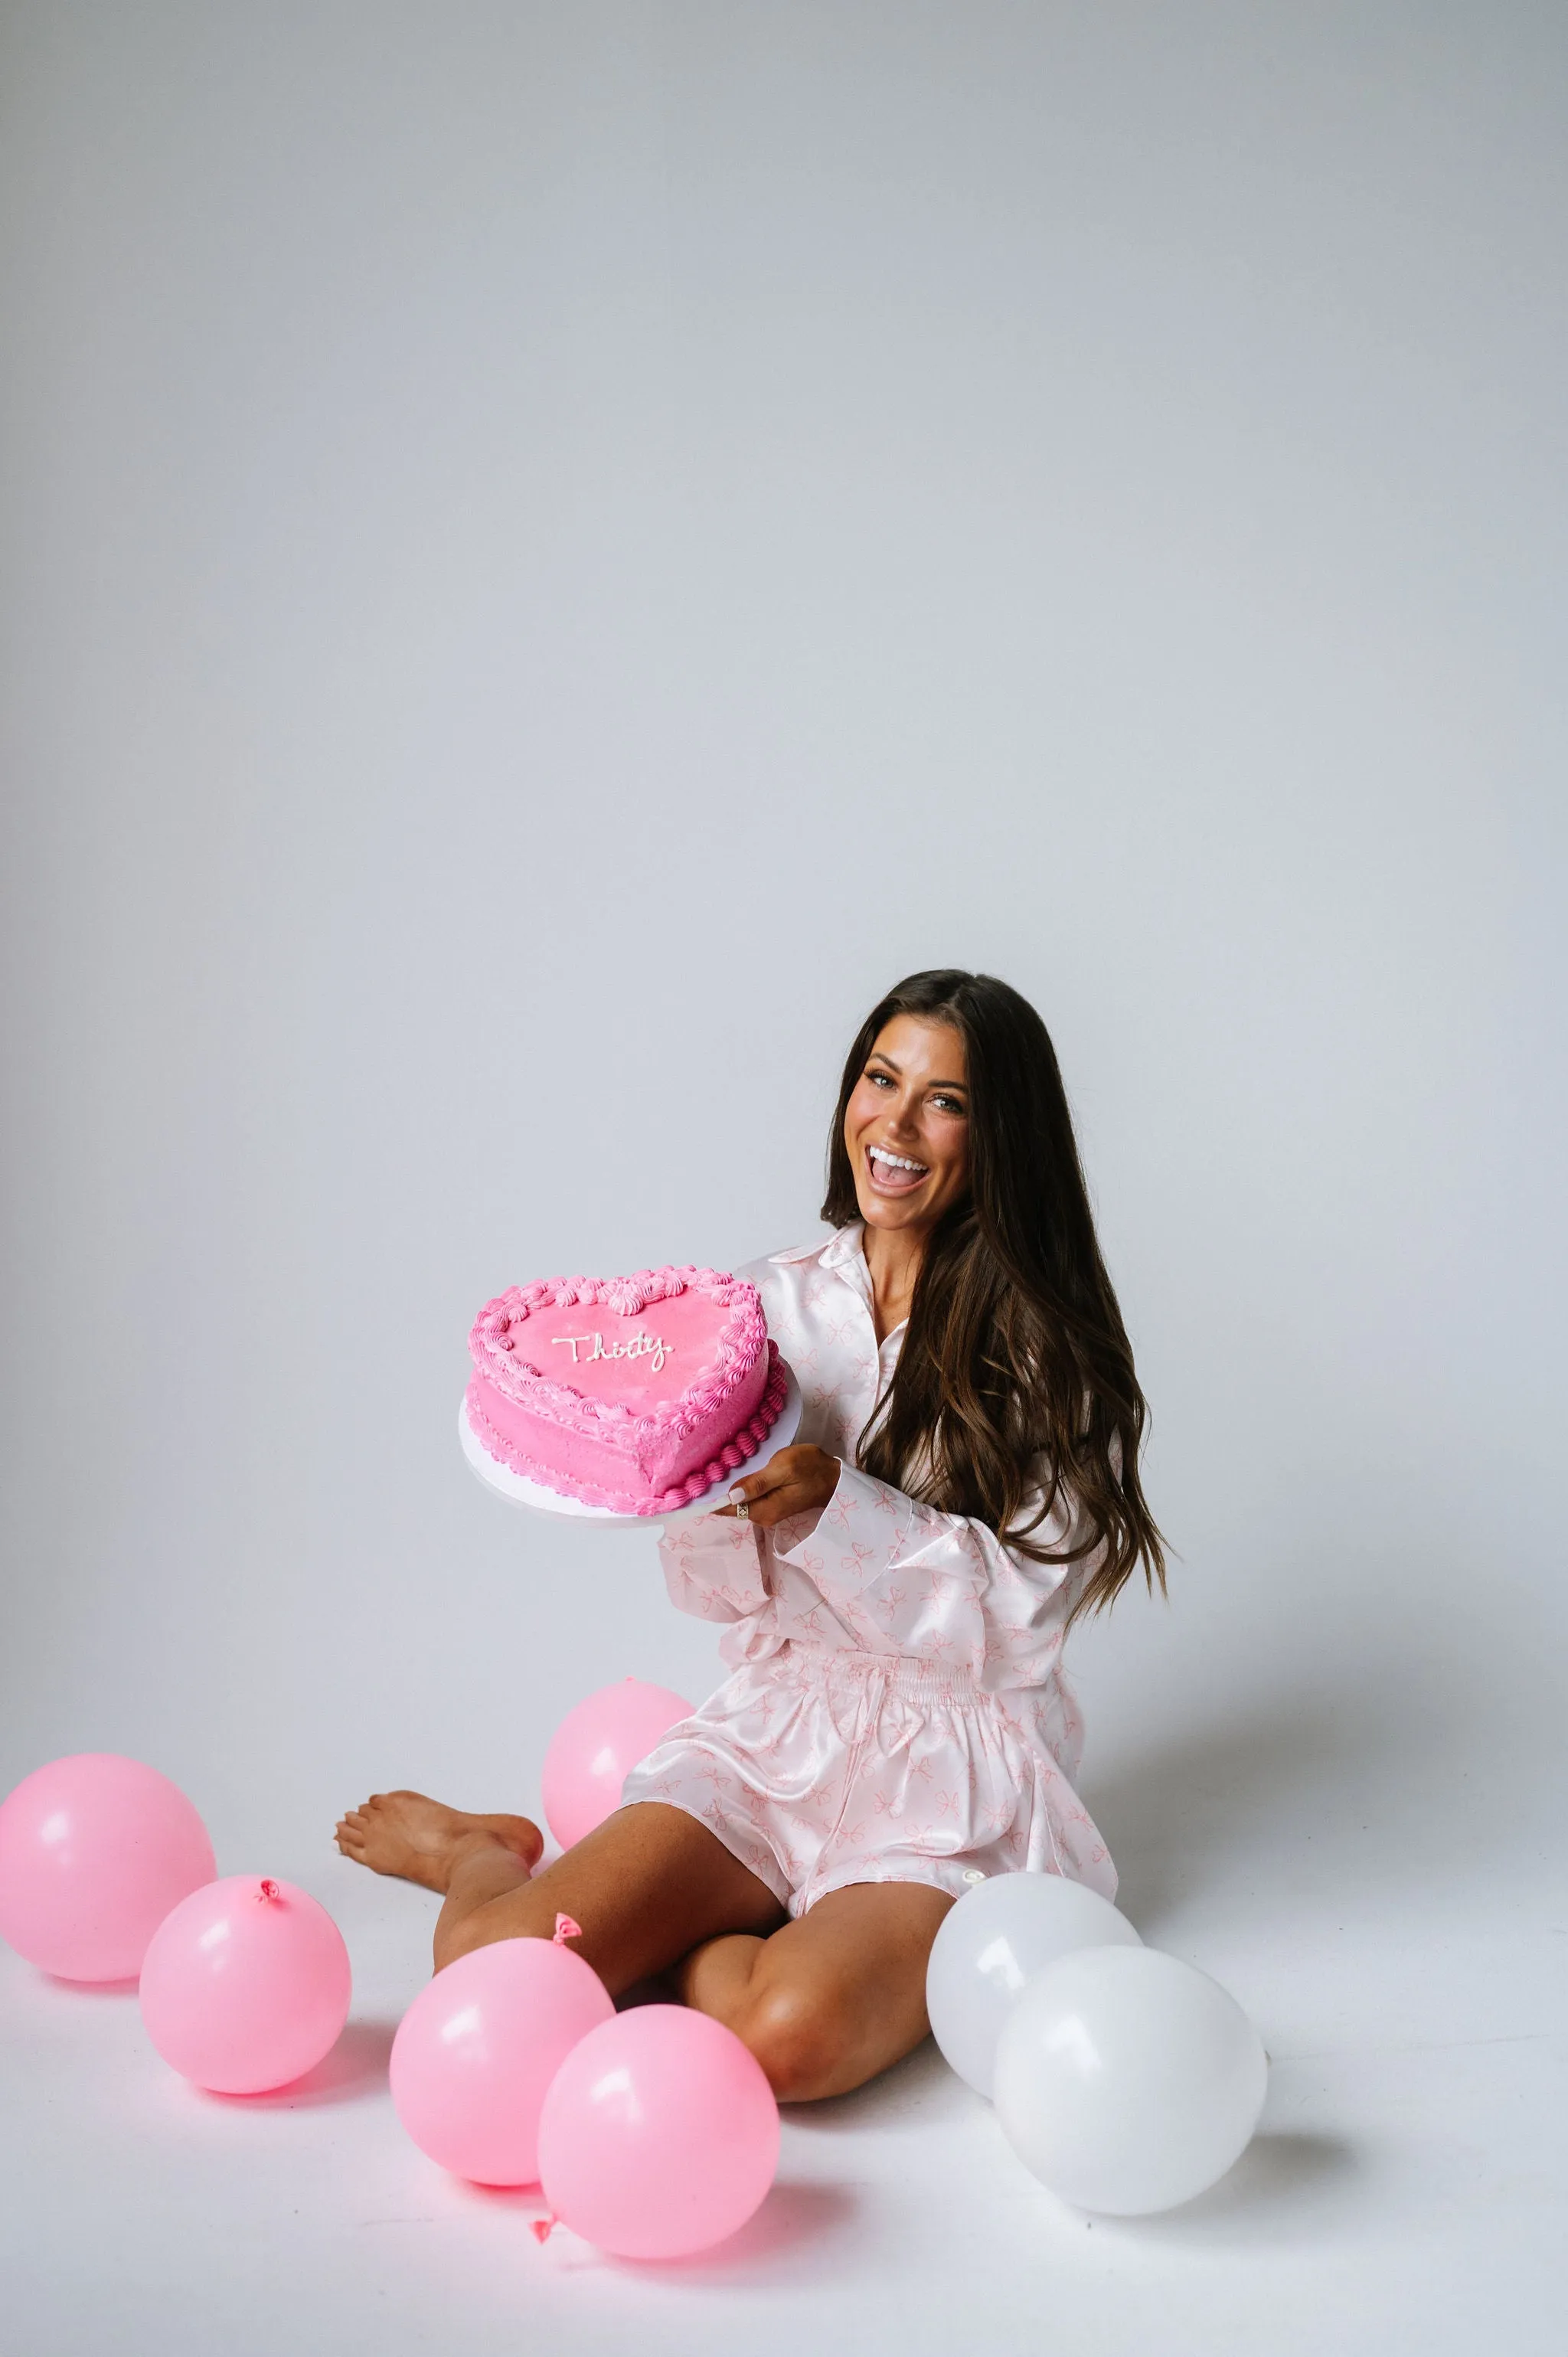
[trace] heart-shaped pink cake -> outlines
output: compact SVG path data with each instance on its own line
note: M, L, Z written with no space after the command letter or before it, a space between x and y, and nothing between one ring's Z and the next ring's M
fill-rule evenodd
M668 1267L617 1278L562 1277L510 1288L483 1308L469 1335L474 1369L466 1398L469 1426L487 1453L519 1474L563 1495L626 1513L665 1513L698 1496L755 1453L784 1405L786 1377L754 1286L710 1269Z

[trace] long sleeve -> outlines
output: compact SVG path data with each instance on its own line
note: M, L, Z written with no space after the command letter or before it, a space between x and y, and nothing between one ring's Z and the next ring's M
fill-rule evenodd
M714 1514L700 1514L662 1532L658 1549L670 1598L678 1609L710 1621L731 1623L749 1618L768 1605L759 1532L748 1524Z
M731 1674L694 1715L627 1777L625 1799L664 1802L704 1822L798 1920L823 1893L865 1881L922 1881L961 1897L978 1877L1020 1872L1060 1874L1113 1898L1116 1871L1073 1786L1084 1730L1059 1655L1069 1615L1103 1554L1040 1565L973 1517L941 1512L857 1468L860 1439L896 1370L906 1329L879 1338L858 1225L818 1243L774 1255L756 1272L771 1331L800 1384L800 1425L779 1438L818 1447L838 1462L827 1504L767 1526L712 1513L672 1522L660 1542L665 1584L677 1609L711 1623ZM1088 1515L1075 1494L1060 1496L1028 1541L1062 1555L1088 1538Z
M804 1577L851 1642L876 1651L918 1655L966 1670L992 1691L1038 1684L1048 1676L1059 1653L1068 1611L1092 1564L1037 1564L1007 1549L989 1528L972 1518L940 1512L843 1463L833 1496L805 1535L797 1537L798 1523L779 1532L793 1543L778 1550L778 1563ZM1058 1548L1070 1524L1070 1507L1062 1501L1032 1536L1036 1544ZM819 1607L795 1610L806 1628L825 1636Z

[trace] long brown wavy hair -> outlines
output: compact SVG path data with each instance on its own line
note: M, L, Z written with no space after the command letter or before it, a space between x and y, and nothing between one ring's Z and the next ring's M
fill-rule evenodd
M969 1098L969 1189L928 1238L896 1373L861 1435L859 1461L867 1471L943 1512L974 1517L1033 1561L1070 1565L1104 1550L1069 1617L1107 1608L1141 1562L1148 1587L1165 1588L1165 1543L1143 1494L1137 1465L1148 1414L1121 1311L1101 1253L1058 1060L1044 1022L1026 999L998 978L955 970L931 970L903 980L867 1016L848 1055L829 1141L824 1221L839 1228L860 1217L843 1124L849 1098L885 1026L900 1014L952 1025L965 1041ZM1034 1536L1061 1500L1074 1543L1055 1552ZM1021 1521L1045 1468L1043 1504Z

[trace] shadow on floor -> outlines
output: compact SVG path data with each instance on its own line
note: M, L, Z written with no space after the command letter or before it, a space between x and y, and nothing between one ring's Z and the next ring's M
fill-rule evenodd
M93 1997L136 1996L139 1993L139 1976L103 1982L86 1982L70 1980L61 1975L41 1973L39 1976L48 1986L62 1991L74 1997Z
M1332 1864L1336 1886L1342 1894L1362 1878L1386 1891L1393 1862L1402 1875L1421 1878L1439 1847L1449 1872L1473 1823L1477 1853L1489 1840L1481 1781L1466 1778L1466 1755L1456 1739L1451 1700L1380 1664L1365 1663L1330 1687L1279 1693L1241 1715L1156 1739L1094 1774L1092 1757L1082 1785L1085 1803L1103 1834L1122 1877L1117 1902L1147 1936L1156 1934L1160 1919L1201 1889L1213 1868L1228 1874L1238 1857L1273 1846ZM1472 1749L1484 1756L1486 1738L1472 1729ZM1445 1795L1442 1813L1434 1811L1434 1792Z
M380 2093L386 2088L390 2052L397 2024L390 2021L350 2021L329 2053L308 2073L281 2089L248 2095L229 2095L206 2091L209 2102L257 2110L308 2108L352 2101Z
M1094 2229L1109 2235L1143 2241L1221 2246L1244 2241L1250 2250L1274 2238L1298 2244L1320 2233L1322 2197L1343 2194L1368 2174L1365 2158L1348 2141L1315 2133L1260 2131L1234 2167L1209 2190L1173 2211L1135 2218L1094 2218Z
M972 2106L976 2099L946 2062L933 2040L929 2037L909 2054L863 2086L843 2095L785 2106L783 2115L792 2128L822 2136L859 2135L868 2128L879 2128L918 2112L940 2127L948 2114L957 2117Z
M853 2233L862 2205L854 2189L808 2180L776 2180L760 2208L746 2224L714 2249L684 2259L658 2262L607 2259L604 2254L594 2253L595 2262L614 2266L617 2272L664 2282L677 2280L683 2286L721 2285L741 2276L754 2284L766 2284L771 2272L791 2278L804 2258L817 2269L832 2245Z
M766 2281L769 2263L783 2258L791 2266L809 2250L814 2265L825 2248L852 2228L859 2213L859 2200L852 2189L806 2180L778 2179L753 2218L714 2249L677 2260L640 2261L619 2257L589 2244L563 2223L554 2224L549 2239L553 2266L564 2273L607 2269L660 2281L698 2285L742 2276ZM550 2216L548 2201L541 2187L497 2188L458 2180L463 2196L490 2209L513 2209L529 2226Z

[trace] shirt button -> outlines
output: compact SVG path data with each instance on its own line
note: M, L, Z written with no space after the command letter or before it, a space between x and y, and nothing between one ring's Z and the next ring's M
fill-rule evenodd
M972 1868L964 1870L962 1878L966 1884L976 1884L988 1878L983 1870Z

